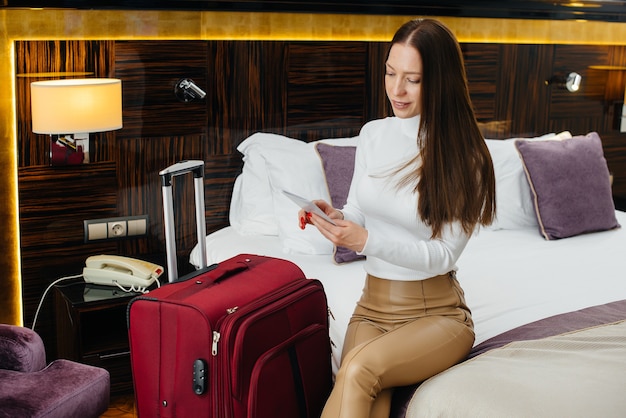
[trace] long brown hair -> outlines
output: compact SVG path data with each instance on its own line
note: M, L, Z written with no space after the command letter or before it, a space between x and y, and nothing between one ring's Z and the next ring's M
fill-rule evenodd
M495 198L495 178L491 157L477 123L470 98L462 53L458 42L450 30L440 22L432 19L417 19L408 22L398 29L392 40L390 47L397 43L412 46L420 53L423 65L421 83L421 116L417 139L422 152L408 164L417 167L400 181L400 186L414 185L413 190L418 193L417 215L432 229L432 238L441 237L442 229L446 224L456 221L460 222L465 233L470 234L477 224L488 225L494 220L496 207Z

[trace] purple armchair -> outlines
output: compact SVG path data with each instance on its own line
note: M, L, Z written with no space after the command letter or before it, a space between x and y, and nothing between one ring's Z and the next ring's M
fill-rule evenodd
M63 359L56 360L47 365L43 342L37 333L30 329L12 325L0 324L0 418L9 417L43 417L47 418L58 417L98 417L107 410L109 402L110 380L109 373L103 369Z

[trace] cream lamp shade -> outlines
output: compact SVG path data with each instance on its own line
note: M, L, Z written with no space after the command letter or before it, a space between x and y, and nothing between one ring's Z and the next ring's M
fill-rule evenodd
M55 135L82 133L103 132L122 128L122 107L121 80L109 78L90 78L86 79L69 79L31 82L31 95L32 129L34 133Z

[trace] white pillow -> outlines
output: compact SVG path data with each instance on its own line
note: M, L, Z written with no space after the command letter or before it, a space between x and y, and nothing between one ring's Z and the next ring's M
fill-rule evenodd
M269 150L277 148L291 149L301 142L281 135L266 133L254 133L239 144L237 150L243 154L243 166L242 173L235 179L229 214L230 223L236 231L243 235L257 234L266 235L278 235L278 225L275 218L272 198L268 175L264 158L261 151L264 147Z
M274 219L273 206L270 192L268 187L264 187L264 183L258 180L253 171L248 169L247 161L243 167L242 173L235 180L232 194L229 215L229 220L231 225L238 232L243 235L253 234L256 235L278 235L278 231L276 223ZM248 195L248 200L243 197Z
M300 142L300 146L294 147L294 149L275 149L270 152L264 152L273 199L275 215L278 223L279 236L285 253L323 254L332 254L334 250L333 244L320 234L316 228L309 226L304 230L300 230L297 215L300 208L283 194L282 190L290 191L310 200L323 199L330 203L330 197L321 161L314 145L319 142L341 145L356 145L356 137L352 138L328 139L308 143Z
M520 229L530 227L539 227L535 213L530 188L524 172L522 162L514 144L517 139L536 140L563 139L572 137L570 132L565 131L558 134L550 133L542 136L531 138L512 138L501 140L486 139L486 143L491 154L496 180L496 194L497 216L495 222L487 228L493 230L504 229Z
M304 231L299 228L299 221L297 215L300 208L283 194L282 190L290 191L310 200L321 199L331 201L324 179L319 158L311 152L311 145L302 142L302 148L295 153L291 150L275 149L266 155L266 165L270 181L275 216L278 223L279 236L285 253L323 254L332 254L333 250L332 244L320 234L315 227L307 226Z
M230 218L231 225L242 234L279 235L285 253L332 254L334 246L315 229L309 226L304 231L299 228L297 214L300 208L282 194L282 190L287 190L312 200L319 199L330 200L322 165L314 145L319 142L348 146L355 145L358 137L347 138L325 139L309 143L275 134L255 133L240 144L237 149L244 154L244 166L241 174L236 180L231 203Z

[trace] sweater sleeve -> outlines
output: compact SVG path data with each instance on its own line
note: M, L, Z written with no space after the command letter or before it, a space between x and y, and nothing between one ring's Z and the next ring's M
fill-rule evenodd
M379 230L368 231L368 238L361 254L378 259L390 264L421 272L430 272L440 274L455 268L457 261L471 237L464 233L459 224L452 224L445 227L441 238L435 239L426 238L420 239L408 234L403 236Z

